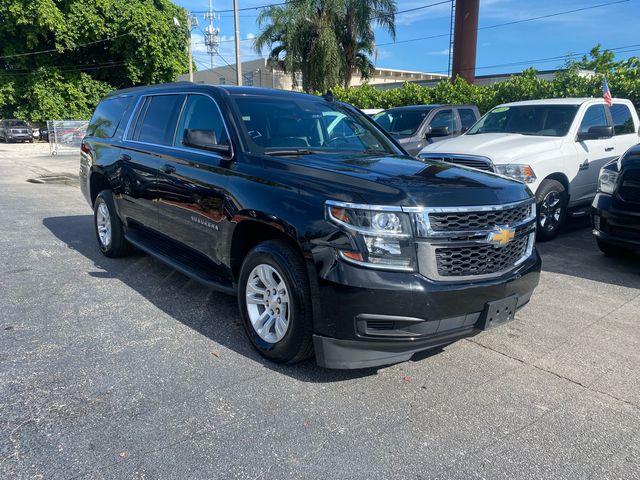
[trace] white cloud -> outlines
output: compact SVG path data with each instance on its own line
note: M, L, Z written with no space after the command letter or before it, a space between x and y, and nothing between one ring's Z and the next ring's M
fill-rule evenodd
M226 63L232 64L235 63L235 43L233 35L222 35L218 38L220 42L218 50L219 54L214 57L215 66L220 66ZM210 67L211 58L207 51L203 35L196 33L192 33L192 48L195 60L198 65L198 69L204 69ZM256 36L253 32L249 32L242 38L245 40L240 42L240 53L242 61L251 60L263 57L254 50L252 41Z
M430 50L429 55L437 55L441 56L442 55L447 56L450 54L450 50L449 48L445 48L445 49L435 51L431 51Z

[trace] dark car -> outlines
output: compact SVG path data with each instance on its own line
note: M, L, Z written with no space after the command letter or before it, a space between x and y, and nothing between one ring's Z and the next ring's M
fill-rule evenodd
M373 115L374 120L396 139L410 155L416 156L426 145L446 138L457 136L466 131L480 118L479 109L474 105L416 105L393 108Z
M592 205L591 216L593 231L599 247L603 253L609 256L617 256L627 254L634 251L640 253L640 144L628 149L620 158L610 162L601 169L598 182L598 191Z
M34 141L32 129L24 120L6 119L0 121L0 139L6 143L15 142L32 142Z
M349 105L324 97L257 88L199 85L188 82L115 91L98 104L81 147L80 187L93 209L98 246L107 257L125 256L133 245L216 290L237 295L239 309L249 339L260 353L275 362L294 363L315 354L318 365L334 368L358 368L405 361L418 351L449 343L514 318L515 311L527 303L538 282L541 262L535 247L535 199L524 184L484 172L435 161L422 161L411 157L371 119Z

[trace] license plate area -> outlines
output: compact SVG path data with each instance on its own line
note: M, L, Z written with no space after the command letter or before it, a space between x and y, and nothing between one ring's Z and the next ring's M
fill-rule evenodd
M518 301L518 296L514 295L501 300L486 303L483 314L481 318L479 327L484 330L490 329L507 323L514 320Z

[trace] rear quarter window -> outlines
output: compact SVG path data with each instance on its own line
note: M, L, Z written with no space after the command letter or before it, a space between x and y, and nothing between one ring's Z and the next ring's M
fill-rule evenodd
M91 120L87 130L87 136L93 136L101 138L112 138L116 131L131 100L131 97L117 97L103 100L98 105Z
M617 135L631 134L635 133L635 128L632 115L627 105L623 104L615 104L611 106L611 111L614 127L614 134Z

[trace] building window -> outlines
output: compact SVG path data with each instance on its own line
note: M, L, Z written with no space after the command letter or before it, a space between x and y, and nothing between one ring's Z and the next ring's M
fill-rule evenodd
M226 78L224 77L220 77L218 83L220 85L225 85L226 83Z
M243 85L246 86L253 86L254 84L254 72L243 73Z

